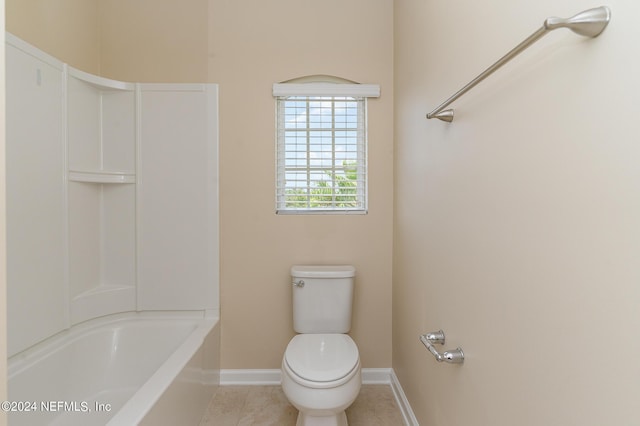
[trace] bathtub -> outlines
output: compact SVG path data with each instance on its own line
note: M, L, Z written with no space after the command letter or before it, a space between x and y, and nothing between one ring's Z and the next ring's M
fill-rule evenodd
M219 328L217 316L202 313L171 312L167 313L134 313L113 315L81 323L10 358L8 365L8 385L9 405L1 407L9 412L9 424L13 426L62 425L107 425L111 426L154 425L197 425L219 382Z

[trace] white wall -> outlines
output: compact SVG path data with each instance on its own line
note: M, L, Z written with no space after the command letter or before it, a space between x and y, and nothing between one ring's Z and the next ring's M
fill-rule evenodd
M66 190L63 178L65 159L63 139L64 118L63 105L63 64L53 58L32 56L9 42L6 47L7 142L6 148L7 234L7 279L10 284L7 289L7 317L10 323L21 326L8 328L8 350L10 355L65 328L68 322L68 297L66 293Z
M640 156L638 106L640 63L640 4L632 0L610 0L612 23L598 39L585 39L563 29L550 34L455 103L456 117L452 125L423 116L542 25L547 16L567 17L595 5L575 0L525 2L494 0L483 2L442 2L431 0L396 0L395 5L395 116L396 154L394 240L393 365L422 426L506 426L639 424L638 399L640 392L640 341L636 338L640 329ZM447 347L462 346L467 357L463 367L437 363L417 339L420 334L441 328L447 333Z

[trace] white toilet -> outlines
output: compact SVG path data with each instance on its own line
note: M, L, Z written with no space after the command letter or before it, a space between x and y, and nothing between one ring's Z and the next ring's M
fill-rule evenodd
M299 410L296 426L347 426L347 421L345 411L357 397L361 386L361 369L358 349L354 341L346 333L350 331L355 270L354 266L293 266L291 269L293 293L293 318L294 330L298 333L288 344L282 362L282 388L289 401Z

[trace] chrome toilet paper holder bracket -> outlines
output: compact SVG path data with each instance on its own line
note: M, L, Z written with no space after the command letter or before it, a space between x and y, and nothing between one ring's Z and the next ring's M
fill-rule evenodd
M464 364L464 355L463 350L459 347L453 350L449 350L439 353L435 347L434 344L444 345L445 341L445 335L443 331L439 330L440 331L427 333L420 336L420 340L429 351L435 357L438 362L445 362L455 364Z

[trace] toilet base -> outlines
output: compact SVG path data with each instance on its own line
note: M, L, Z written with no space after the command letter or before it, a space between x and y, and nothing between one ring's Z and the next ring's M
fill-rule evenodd
M348 426L347 418L344 410L342 412L335 414L327 416L315 416L301 412L299 412L297 419L296 426Z
M354 402L358 395L362 384L361 371L359 358L351 373L343 378L334 382L321 382L314 387L306 386L297 382L294 377L299 381L303 379L298 378L283 358L282 369L282 389L289 402L299 411L296 426L348 426L347 418L345 410ZM327 387L316 387L322 385Z

